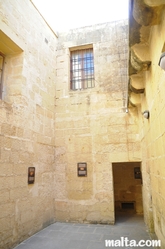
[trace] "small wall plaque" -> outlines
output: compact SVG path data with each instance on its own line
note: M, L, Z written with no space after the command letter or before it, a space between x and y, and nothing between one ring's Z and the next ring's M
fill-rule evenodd
M28 170L28 184L33 184L35 180L35 167L29 167Z
M83 176L87 176L87 163L83 162L81 162L77 164L78 176L85 177Z

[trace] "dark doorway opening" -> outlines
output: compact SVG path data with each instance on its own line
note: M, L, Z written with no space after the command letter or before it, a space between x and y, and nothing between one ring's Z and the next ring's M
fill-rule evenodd
M125 162L121 163L114 163L112 164L113 172L114 194L114 198L115 216L116 217L122 214L122 215L143 214L142 193L142 186L141 167L141 163L139 162Z

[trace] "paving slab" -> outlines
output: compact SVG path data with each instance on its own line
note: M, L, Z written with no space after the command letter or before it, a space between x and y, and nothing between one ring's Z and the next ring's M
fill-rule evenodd
M105 240L121 240L121 237L125 238L126 237L130 240L135 240L139 243L139 240L151 240L143 220L143 216L137 215L131 215L127 216L123 214L117 217L115 225L91 224L68 223L60 222L56 222L53 224L35 234L14 248L15 249L100 249L111 248L136 249L141 247L129 247L111 246L105 247ZM143 249L152 248L154 247L142 247Z

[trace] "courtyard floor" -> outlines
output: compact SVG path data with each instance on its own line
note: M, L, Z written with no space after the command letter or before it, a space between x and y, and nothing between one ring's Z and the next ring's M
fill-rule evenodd
M145 225L142 216L137 215L133 215L129 216L122 215L117 218L115 225L88 224L70 223L65 223L57 222L53 224L42 230L15 247L15 249L89 249L120 248L128 249L133 248L140 248L138 247L130 246L126 246L126 244L119 246L105 246L105 240L121 240L115 243L123 243L120 241L127 237L129 241L131 240L135 240L138 242L142 240L146 241L151 239L148 233ZM152 247L143 246L142 249L154 248Z

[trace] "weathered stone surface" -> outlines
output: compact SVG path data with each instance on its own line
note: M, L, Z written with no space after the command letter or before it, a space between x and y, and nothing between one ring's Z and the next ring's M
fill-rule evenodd
M56 64L55 51L50 47L55 47L57 39L33 6L30 1L25 1L20 4L16 1L8 2L1 2L1 9L2 17L0 22L2 31L11 39L11 47L9 47L7 53L0 44L0 51L5 54L5 65L3 85L3 95L0 101L0 194L1 198L0 205L1 212L0 216L0 248L5 249L12 247L45 226L53 222L54 218L54 209L53 205L54 193L54 174L53 170L54 156L54 144L52 144L54 136L54 132L55 78L56 73L54 68ZM36 176L34 185L28 185L27 179L28 173L28 167L35 166L36 170ZM45 42L45 36L49 41L48 45ZM17 48L17 54L12 51ZM11 7L14 11L10 12ZM17 46L14 47L15 41Z
M163 33L165 26L165 1L148 0L144 0L144 2L138 6L134 5L134 15L140 13L141 20L135 19L142 25L149 25L145 27L141 26L141 39L136 41L136 51L143 49L144 55L149 52L148 57L151 61L150 69L146 72L143 72L143 78L141 73L134 75L130 72L131 78L137 79L139 77L138 82L142 76L145 89L144 94L141 94L140 102L138 106L139 120L139 128L141 140L142 154L142 163L143 185L143 200L145 221L151 233L155 232L157 236L161 241L163 249L165 246L165 236L163 228L164 224L164 215L165 211L164 200L164 187L165 185L164 170L163 171L165 160L164 156L165 150L164 136L165 132L164 119L165 111L164 88L164 70L159 67L159 60L162 52L164 52L164 37ZM143 119L142 112L149 109L150 115L150 120ZM135 27L133 23L130 23L130 30L139 33L139 30ZM144 10L144 3L149 6ZM146 19L146 10L148 10L147 17L151 17ZM136 80L132 83L138 85ZM132 99L132 92L130 95L130 99ZM133 1L135 2L139 4L140 1ZM153 25L156 21L158 25ZM147 23L143 22L145 18Z
M138 87L138 82L143 79L142 85L146 87L146 98L142 97L142 109L146 109L149 102L152 113L150 126L145 121L138 118L139 109L130 108L129 113L125 112L127 105L127 76L128 24L127 20L107 23L71 30L66 33L60 33L58 38L52 32L30 2L26 0L19 4L15 0L9 3L3 0L1 7L3 30L7 30L11 40L17 44L18 53L6 54L3 97L0 101L0 141L1 145L0 156L0 197L2 198L0 224L0 248L5 249L10 248L24 239L56 220L63 221L96 222L113 224L115 220L114 199L114 191L112 163L141 161L142 155L143 175L145 179L143 190L145 219L151 229L154 223L158 237L163 238L164 233L157 221L157 217L161 220L161 224L164 225L163 195L164 191L164 147L165 143L164 126L164 78L162 70L157 66L159 57L156 52L150 69L138 78L133 76L133 86ZM95 76L95 87L90 89L75 91L70 91L70 49L74 47L93 44ZM148 45L149 29L141 27L141 20L139 25L134 22L140 33L136 34L138 42L142 41L142 46L135 45L136 39L130 42L140 62L148 62L153 56L153 51L161 52L159 46L163 47L164 38L162 34L155 49L154 37L159 37L163 32L163 24L156 25L152 30L151 40ZM133 182L127 191L118 188L120 197L135 199L137 211L142 212L141 198L139 194L141 186L135 186ZM87 162L87 177L77 177L77 166L77 162ZM27 185L28 166L34 166L36 170L35 184ZM150 190L150 184L155 187ZM9 12L12 7L14 12ZM155 196L160 196L159 201ZM150 21L150 15L146 21ZM159 80L159 84L153 84ZM141 144L143 149L141 154Z
M130 113L128 116L123 110L125 103L123 99L124 90L127 80L127 21L116 22L91 26L70 31L59 35L57 55L57 75L58 73L56 92L58 97L56 100L56 118L55 122L56 146L56 171L58 174L61 166L62 173L60 177L56 176L58 190L63 185L65 189L57 193L58 199L55 200L55 210L59 203L67 203L67 213L63 210L56 210L56 220L77 220L87 222L95 222L114 223L114 208L112 172L112 162L117 161L127 161L129 157L133 160L140 159L140 146L134 146L134 143L139 143L137 134L139 129L135 124L135 117ZM95 78L95 87L91 89L87 89L80 91L73 91L69 89L69 72L70 68L68 55L70 49L88 44L93 44L94 56ZM87 177L77 177L77 162L87 162ZM61 87L62 73L66 79ZM65 171L62 165L65 161ZM62 62L67 59L67 63ZM66 91L61 91L62 87Z

